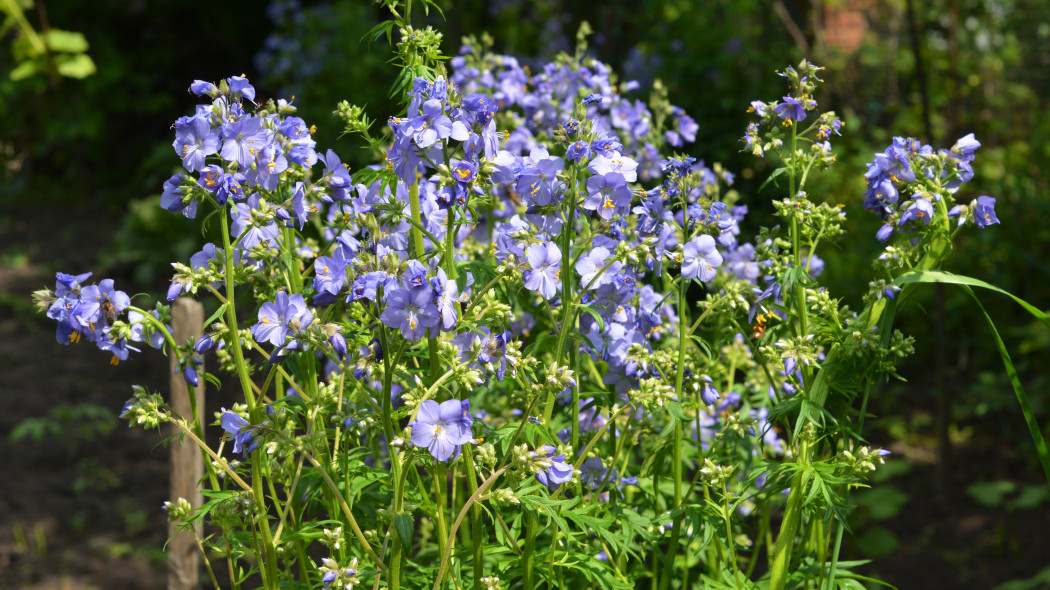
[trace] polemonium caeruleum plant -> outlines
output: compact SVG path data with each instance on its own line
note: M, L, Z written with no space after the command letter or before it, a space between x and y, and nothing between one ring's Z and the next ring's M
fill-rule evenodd
M162 207L194 219L212 215L222 238L175 267L167 296L211 297L220 307L198 342L174 342L165 305L141 310L108 279L89 286L90 274L58 276L56 287L37 295L65 345L87 338L119 362L146 344L176 355L186 381L218 380L197 370L199 355L215 350L222 370L235 376L243 400L204 424L175 415L160 396L138 387L121 415L147 428L171 421L207 458L206 505L172 503L169 518L208 526L199 546L227 560L230 586L295 587L603 587L840 587L855 583L857 564L838 561L850 490L862 484L886 452L864 445L866 402L914 344L891 327L895 309L918 280L940 280L956 232L997 223L993 197L955 202L980 145L970 134L944 150L899 137L869 165L864 205L885 221L875 238L886 243L861 309L852 309L820 286L820 249L844 237L844 213L806 193L809 176L835 163L832 141L844 131L840 119L813 100L821 69L805 61L784 71L788 94L770 102L755 101L742 147L756 156L778 158L775 211L781 223L746 241L739 228L748 213L728 171L677 152L698 139L701 128L656 85L648 97L586 53L586 26L574 52L532 71L471 37L447 66L438 30L411 27L411 3L387 2L393 17L373 31L394 40L400 75L393 93L404 109L378 134L359 108L342 102L336 113L349 131L386 156L377 166L350 172L334 152L315 145L310 127L287 100L254 103L255 88L243 77L191 84L202 104L175 123L175 151L185 170L165 182ZM206 444L208 432L225 434L218 449Z

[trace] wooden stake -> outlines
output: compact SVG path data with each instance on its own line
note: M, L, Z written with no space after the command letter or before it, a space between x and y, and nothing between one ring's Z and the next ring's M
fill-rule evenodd
M179 498L185 498L196 509L204 502L197 485L204 475L203 459L199 448L191 441L178 442L177 438L171 441L170 499L173 503ZM177 531L176 523L170 523L167 548L169 567L168 590L196 590L199 585L199 571L200 559L194 535L187 531ZM173 336L176 342L196 341L202 334L204 317L202 305L193 299L180 297L171 305ZM188 386L181 372L176 372L176 355L172 354L170 358L171 376L171 405L178 414L191 421L193 416L189 396ZM203 419L204 397L204 378L194 390L199 419ZM198 372L203 372L203 365L197 365Z

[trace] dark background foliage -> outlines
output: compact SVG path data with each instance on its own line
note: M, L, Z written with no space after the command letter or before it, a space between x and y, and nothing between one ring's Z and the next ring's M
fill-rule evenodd
M43 514L67 514L50 504L0 497L0 565L20 563L0 585L58 584L56 575L106 587L106 567L97 571L70 556L93 541L111 549L86 548L99 564L113 558L112 546L134 538L155 549L164 541L137 520L161 527L155 500L127 494L122 507L83 501L89 494L126 490L134 469L84 461L93 452L119 463L124 454L112 444L150 445L148 436L122 440L88 404L117 409L129 390L116 369L63 365L64 353L25 301L55 270L104 272L129 282L127 291L163 292L171 260L185 260L203 239L193 224L156 207L161 184L175 169L170 124L197 101L185 91L192 80L247 74L262 98L295 96L304 118L317 126L320 149L333 148L356 169L371 162L374 156L341 132L331 112L340 99L363 105L380 123L398 109L387 97L393 79L386 40L360 41L383 14L367 2L251 1L102 0L94 3L49 0L26 11L32 25L83 32L98 72L82 80L35 77L15 82L5 75L15 64L10 29L0 41L0 283L0 327L7 345L0 391L15 410L2 421L3 450L37 489L75 491L83 526L62 518L39 532L68 546L58 574L48 574L31 532ZM854 303L866 289L879 221L860 208L865 164L896 135L913 136L943 148L972 131L982 143L974 179L962 196L994 195L1002 225L963 234L948 269L992 282L1045 309L1049 300L1050 189L1050 3L1045 0L774 0L608 0L446 0L443 15L417 16L445 32L445 54L456 55L463 35L491 34L495 49L534 65L570 46L581 21L591 22L591 51L628 79L664 81L671 99L701 124L689 154L735 171L753 226L774 223L767 201L780 197L775 187L757 188L776 164L739 153L750 100L776 100L785 90L775 71L806 57L826 67L821 107L836 110L846 123L836 168L814 180L810 192L844 205L854 230L841 247L821 251L831 292ZM918 353L901 370L909 382L886 384L873 399L873 442L893 450L897 462L869 494L857 494L856 529L845 555L879 557L868 571L903 587L988 587L1014 579L1030 579L1033 589L1050 556L1041 540L1049 503L1021 413L973 304L957 289L930 287L901 319L900 329L916 336ZM980 293L1012 352L1042 423L1050 420L1046 395L1049 334L999 294ZM129 550L115 557L145 564L141 580L160 580L154 553ZM152 370L163 388L164 364L136 361L139 381ZM38 425L39 443L21 424L44 417L59 426ZM113 535L100 541L89 532L99 528ZM63 380L41 381L41 375L64 373ZM21 426L21 442L7 438Z

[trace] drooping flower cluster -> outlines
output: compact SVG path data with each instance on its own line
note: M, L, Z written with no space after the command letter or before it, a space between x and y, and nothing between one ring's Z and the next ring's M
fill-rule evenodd
M959 226L970 219L980 228L1000 222L994 212L995 199L987 196L977 197L970 206L954 205L954 196L962 185L972 180L974 173L971 163L980 144L971 133L958 140L950 150L937 150L913 138L895 137L892 143L885 151L876 154L865 175L867 185L863 207L881 216L885 223L876 234L879 241L887 241L896 233L910 234L915 232L924 233L939 210L941 216L958 217Z
M130 299L125 292L115 289L113 279L104 279L97 284L87 285L81 284L91 277L92 273L73 275L60 272L56 275L55 289L38 291L34 295L40 308L45 310L48 317L58 322L55 339L61 344L68 345L84 339L93 343L100 349L112 353L111 364L116 364L128 358L130 351L139 351L128 342L146 342L155 348L163 344L163 333L147 327L142 313L133 310L129 311Z

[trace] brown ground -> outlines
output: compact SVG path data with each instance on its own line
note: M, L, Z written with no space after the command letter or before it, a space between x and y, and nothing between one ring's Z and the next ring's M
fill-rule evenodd
M0 212L0 388L8 410L0 413L0 455L4 471L0 479L0 589L154 589L166 585L162 548L167 528L160 508L167 495L167 452L156 435L115 422L111 431L86 439L69 426L61 436L17 443L8 440L11 430L28 418L40 418L64 404L98 404L116 415L136 383L164 392L168 361L151 349L116 367L109 366L107 355L86 344L64 347L54 342L53 322L32 312L29 292L53 284L54 271L79 272L98 269L97 258L120 219L86 209L63 212L61 219L39 211ZM908 458L911 470L888 481L908 497L898 515L857 525L858 537L880 524L900 540L893 552L860 571L886 580L901 588L989 589L1010 580L1032 577L1050 564L1050 542L1044 538L1050 525L1050 500L1030 509L986 508L975 502L965 490L973 481L1006 479L1039 484L1040 474L1012 442L975 423L970 437L956 442L942 490L938 494L935 439L916 434L901 442L877 433L897 457ZM166 284L133 287L118 277L118 286L128 291L162 293ZM927 408L909 408L909 423L919 424ZM1018 412L1007 419L1017 432L1026 433ZM846 547L843 559L855 558L858 549Z

